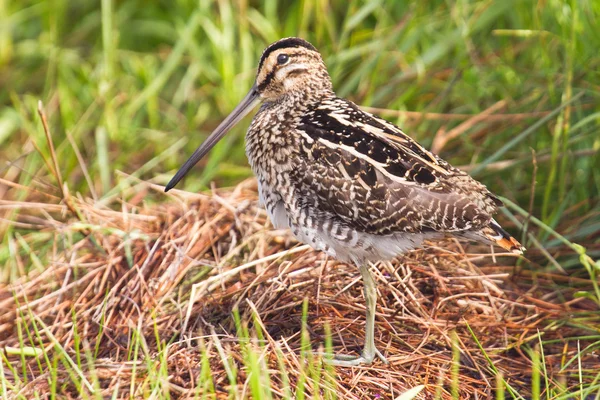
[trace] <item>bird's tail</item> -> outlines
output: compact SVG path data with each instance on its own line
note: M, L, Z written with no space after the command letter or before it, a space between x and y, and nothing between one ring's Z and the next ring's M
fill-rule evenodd
M473 239L480 241L490 242L499 246L506 250L516 254L522 254L526 249L513 237L507 232L506 232L493 218L488 226L476 232L468 232L467 237Z

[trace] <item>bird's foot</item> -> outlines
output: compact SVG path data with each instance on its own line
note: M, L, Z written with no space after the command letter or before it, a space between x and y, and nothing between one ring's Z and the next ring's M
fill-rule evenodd
M329 364L336 366L349 367L363 365L370 365L373 361L376 355L384 364L389 364L388 360L386 359L380 351L375 348L374 351L370 351L368 352L364 350L360 356L349 355L345 354L339 354L323 358L323 361Z

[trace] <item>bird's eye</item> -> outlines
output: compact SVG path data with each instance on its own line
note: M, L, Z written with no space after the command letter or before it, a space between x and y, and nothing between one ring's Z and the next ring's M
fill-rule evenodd
M277 62L279 65L283 65L287 63L289 60L289 56L286 54L282 54L284 53L280 54L279 54L277 58Z

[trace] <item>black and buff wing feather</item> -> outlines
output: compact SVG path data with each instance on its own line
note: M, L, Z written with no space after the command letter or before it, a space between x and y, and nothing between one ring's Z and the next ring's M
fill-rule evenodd
M335 216L341 222L359 231L382 235L400 232L414 233L429 232L456 232L477 230L490 224L493 215L502 203L487 190L484 185L430 153L392 124L360 110L355 104L339 98L334 98L322 102L303 116L298 127L301 145L298 153L297 166L291 177L293 185L313 208Z

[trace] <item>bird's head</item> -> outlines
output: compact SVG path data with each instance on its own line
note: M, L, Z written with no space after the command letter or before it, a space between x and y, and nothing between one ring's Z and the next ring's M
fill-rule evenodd
M331 92L331 81L321 56L314 46L301 38L284 38L267 47L261 57L255 82L248 93L233 110L198 148L180 169L167 185L165 191L169 190L175 186L195 164L203 158L218 141L259 103L264 102L268 103L281 101L287 97L295 99L304 99L319 98Z
M261 57L258 68L255 85L258 94L262 101L277 101L284 97L291 95L308 97L316 95L321 95L325 92L331 92L331 81L321 55L313 45L301 38L284 38L267 47Z

